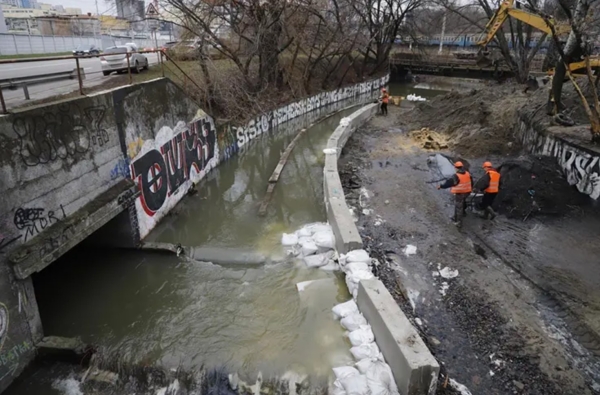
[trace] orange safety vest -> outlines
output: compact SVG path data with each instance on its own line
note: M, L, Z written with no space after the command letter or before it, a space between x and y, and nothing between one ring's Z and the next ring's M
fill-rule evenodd
M471 193L472 190L471 179L469 172L464 172L466 173L455 173L458 177L459 181L457 185L451 188L451 193L456 194Z
M489 186L484 190L484 192L489 193L498 193L499 191L500 175L501 174L494 170L493 170L486 171L490 178Z
M382 101L382 102L387 104L389 101L389 96L387 93L383 94Z

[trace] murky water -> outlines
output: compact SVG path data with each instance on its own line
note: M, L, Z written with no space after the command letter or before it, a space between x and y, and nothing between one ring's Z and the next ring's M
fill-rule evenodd
M331 306L349 298L345 285L338 274L306 268L302 262L285 260L263 266L223 266L177 258L173 255L144 251L122 250L95 250L76 248L34 278L45 335L79 336L86 342L101 346L103 353L134 363L195 370L204 367L223 366L253 380L259 371L266 377L283 374L288 371L315 376L327 376L333 366L351 358L348 343L339 324L331 317ZM282 232L294 230L306 223L326 220L322 189L323 148L340 119L356 109L346 109L309 128L294 149L277 185L266 216L260 217L257 211L266 191L267 181L276 165L281 153L299 130L315 120L318 113L285 125L272 136L257 139L236 156L223 163L198 186L196 195L186 197L166 219L146 239L189 246L232 247L283 257L280 242ZM296 287L296 282L325 279L300 294ZM31 393L17 388L6 393L13 395ZM48 394L60 393L46 386Z
M462 92L480 88L487 82L483 80L479 80L462 78L438 77L416 76L422 80L415 82L393 82L389 84L389 88L391 96L402 96L406 97L410 94L418 95L426 99L430 99L438 95L446 93L453 90Z

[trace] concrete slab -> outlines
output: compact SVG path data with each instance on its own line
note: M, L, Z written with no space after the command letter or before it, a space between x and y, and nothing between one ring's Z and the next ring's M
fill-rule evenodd
M373 279L360 281L357 299L359 309L371 326L377 343L392 371L401 395L434 394L439 374L440 366L414 328L380 280Z

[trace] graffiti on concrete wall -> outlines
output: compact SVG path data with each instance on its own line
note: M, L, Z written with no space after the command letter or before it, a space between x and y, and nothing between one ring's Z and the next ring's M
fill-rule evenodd
M525 122L521 121L519 125L519 131L522 137L524 146L528 148L530 152L537 155L550 156L555 157L562 168L570 185L575 185L581 193L587 194L594 199L600 198L600 155L593 155L569 143L562 139L549 135L542 134L537 132Z
M22 160L28 167L50 163L58 159L74 158L87 152L93 145L102 146L109 142L109 135L102 125L107 108L103 106L88 107L83 109L74 103L52 106L53 111L44 113L40 115L29 115L15 118L12 125L14 131L18 137L20 147L19 152Z
M0 234L0 253L6 248L13 243L22 238L22 235L12 236L8 236Z
M62 205L60 205L60 210L56 212L52 210L47 211L43 208L18 208L15 212L13 221L16 228L21 231L24 231L23 238L23 242L26 242L29 238L34 236L53 224L58 222L61 220L66 218L66 214Z
M141 237L144 237L147 233L162 216L157 214L167 212L181 199L193 183L199 182L209 170L217 165L219 157L219 149L216 143L216 131L211 118L203 114L188 124L181 121L173 128L165 127L161 128L154 139L145 141L139 153L131 162L130 166L131 176L140 192L139 205L147 217L139 220Z
M4 304L0 302L0 352L2 351L3 345L8 331L9 319L9 315L8 310Z
M373 90L385 85L389 81L389 76L385 76L377 80L362 83L332 91L321 93L297 102L291 103L278 109L272 111L261 115L249 121L245 126L234 128L237 140L237 148L240 149L258 136L267 133L279 125L323 107L340 101L356 97L363 94L369 93Z
M130 164L128 159L119 159L111 171L110 176L112 181L113 180L121 178L130 178L130 170L129 166Z

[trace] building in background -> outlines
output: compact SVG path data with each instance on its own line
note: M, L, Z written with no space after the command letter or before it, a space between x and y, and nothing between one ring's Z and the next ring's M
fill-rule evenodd
M18 8L22 8L22 4L21 0L2 0L1 3L0 1L1 5L6 5Z
M8 31L8 27L7 27L3 12L2 6L0 6L0 34L3 33L7 33Z
M76 16L62 16L40 17L36 18L37 28L42 35L67 36L86 36L93 37L100 34L100 22L97 18L87 15L78 15Z
M78 8L64 7L66 15L82 15L82 9L80 8Z

